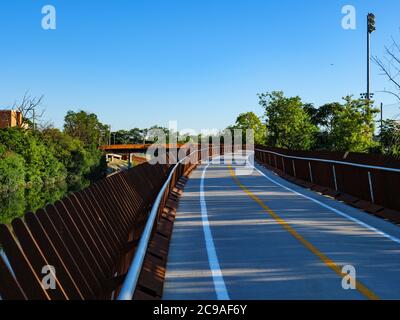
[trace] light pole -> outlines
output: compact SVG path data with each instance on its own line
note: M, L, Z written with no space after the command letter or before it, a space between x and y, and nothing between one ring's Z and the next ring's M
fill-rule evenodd
M370 82L371 77L370 66L371 60L370 51L371 45L370 47L371 34L376 30L375 23L375 15L371 13L369 13L367 17L367 90L366 97L369 103L370 99L371 101Z

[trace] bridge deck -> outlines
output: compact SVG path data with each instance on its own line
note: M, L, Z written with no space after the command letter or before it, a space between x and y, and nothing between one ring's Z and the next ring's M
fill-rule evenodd
M282 179L265 169L259 167L251 175L242 175L234 170L240 166L223 164L207 166L203 164L193 173L180 203L171 244L163 299L202 300L215 299L400 299L400 227L338 202L301 188ZM357 290L343 290L341 270L344 265L353 265L356 270Z

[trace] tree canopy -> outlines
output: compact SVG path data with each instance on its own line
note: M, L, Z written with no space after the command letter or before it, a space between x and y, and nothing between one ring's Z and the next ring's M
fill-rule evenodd
M286 97L282 91L275 91L270 93L259 94L259 103L265 112L266 124L252 112L243 113L238 116L235 124L227 129L241 128L245 129L252 128L255 132L255 143L261 145L296 150L320 150L362 152L376 151L378 144L375 137L375 124L374 117L378 112L368 100L354 99L351 95L343 98L344 103L334 102L325 104L318 108L309 103L303 103L300 97ZM386 152L397 150L394 143L389 137L397 132L394 123L387 122L383 132L383 136Z
M253 112L247 112L239 115L237 118L234 126L229 127L230 130L238 129L242 130L243 138L243 143L246 143L246 130L253 130L254 134L254 142L257 144L261 144L265 142L266 136L266 126L257 115Z
M87 146L94 146L96 147L107 143L110 135L110 130L109 126L101 123L98 119L97 115L83 111L76 112L72 111L68 111L64 121L64 132L74 138L76 138L83 142Z
M8 222L26 210L35 210L45 205L47 201L58 200L67 191L78 191L104 176L107 170L105 159L97 147L105 135L107 127L97 120L97 116L82 111L78 113L69 112L65 119L65 128L64 132L51 127L37 130L20 128L12 128L0 129L0 199L9 199L5 203L11 203L14 198L22 203L26 200L29 206L25 207L8 205L5 209L0 206L0 222ZM51 188L54 186L63 184L62 188Z
M374 139L375 124L374 123L374 116L379 110L374 109L368 101L360 99L353 99L350 95L344 98L345 103L334 114L332 118L332 126L330 134L331 146L331 150L338 151L367 152L372 148L376 146Z
M259 104L264 108L267 121L267 127L268 133L266 141L268 145L283 148L308 150L313 147L315 139L315 135L318 130L317 126L312 123L310 117L303 107L303 104L300 97L285 97L283 92L279 91L273 91L275 92L259 94Z

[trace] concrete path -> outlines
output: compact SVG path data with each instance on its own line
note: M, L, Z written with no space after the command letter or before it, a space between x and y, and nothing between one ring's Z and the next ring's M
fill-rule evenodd
M203 164L192 174L180 203L172 239L163 298L167 300L178 300L253 299L257 300L296 299L400 299L400 227L338 202L289 183L267 170L256 165L256 169L248 175L237 171L242 165L214 164ZM350 266L348 270L355 271L343 281L343 266ZM356 289L345 290L342 284L355 284Z

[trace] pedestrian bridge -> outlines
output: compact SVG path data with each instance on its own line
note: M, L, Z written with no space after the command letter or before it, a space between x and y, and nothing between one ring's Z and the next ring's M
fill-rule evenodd
M0 226L0 243L4 250L0 263L0 294L3 299L42 299L46 300L87 299L243 300L366 299L400 299L400 232L396 203L385 197L390 192L380 181L392 181L391 188L399 181L400 165L375 162L369 165L361 159L319 159L267 150L224 152L218 147L210 146L207 153L201 150L188 154L188 158L174 166L142 165L112 177L36 213L28 213L24 220L16 219L11 226ZM52 290L43 285L43 265L54 266L47 280L54 276L56 286Z
M251 299L400 299L400 229L396 225L365 213L348 205L320 195L284 180L270 171L258 165L248 174L235 164L202 164L192 175L186 187L178 209L169 254L163 299L193 300L228 299L238 300ZM345 290L342 285L344 279L343 266L353 266L355 270L355 290Z

